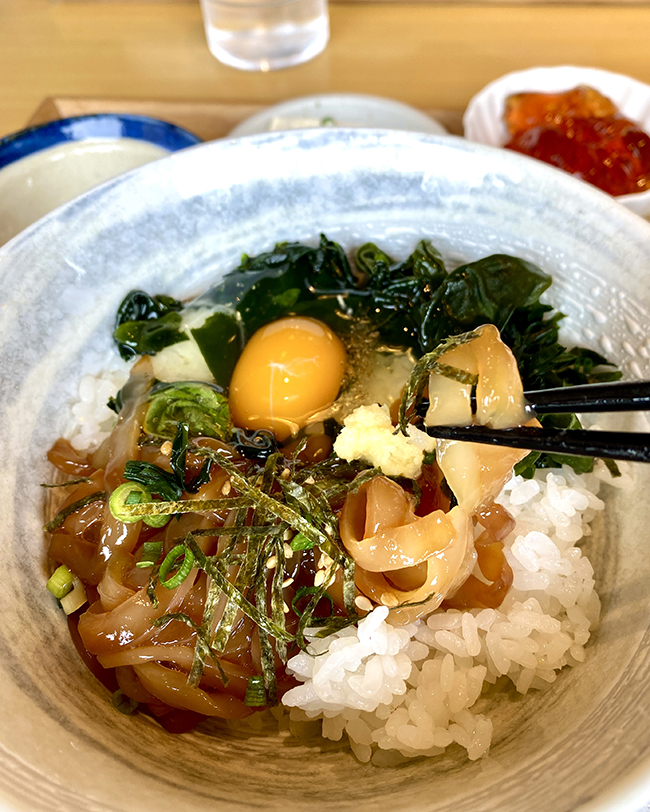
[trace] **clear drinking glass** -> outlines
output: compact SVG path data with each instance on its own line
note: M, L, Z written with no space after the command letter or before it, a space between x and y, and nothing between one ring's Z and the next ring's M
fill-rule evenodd
M329 37L329 20L326 0L201 0L201 4L208 46L212 54L222 62L239 69L265 71L297 65L314 57L324 49Z

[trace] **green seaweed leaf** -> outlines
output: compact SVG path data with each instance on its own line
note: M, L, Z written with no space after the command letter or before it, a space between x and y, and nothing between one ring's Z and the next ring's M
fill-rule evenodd
M166 295L157 295L153 297L141 290L133 290L125 297L117 310L113 336L121 356L125 360L130 360L139 354L155 354L168 346L189 339L182 329L182 319L179 313L183 307L182 303Z

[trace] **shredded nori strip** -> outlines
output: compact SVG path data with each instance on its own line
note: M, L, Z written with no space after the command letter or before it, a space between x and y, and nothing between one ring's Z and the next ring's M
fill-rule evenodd
M298 512L251 485L236 467L223 455L211 449L198 447L193 449L194 454L210 457L229 473L233 484L236 489L244 498L248 497L251 503L284 521L296 530L314 541L315 545L337 562L344 563L348 556L335 542Z
M274 706L278 704L277 685L274 654L269 635L265 629L258 625L258 634L260 645L260 657L263 677L269 705ZM258 576L254 590L256 605L259 613L267 613L267 590L266 573L262 572Z
M431 372L432 374L436 374L458 382L465 385L476 386L478 382L478 375L456 367L442 363L436 363Z
M252 505L251 499L244 497L224 497L220 499L203 500L191 499L169 501L147 502L124 506L124 514L133 517L141 517L145 515L172 515L199 512L227 510Z
M41 483L40 487L49 489L52 488L68 487L80 484L88 483L92 481L90 477L81 477L78 478L58 483Z
M273 574L271 585L271 616L276 625L281 629L286 630L284 606L283 586L286 561L285 560L284 544L281 538L275 538L274 544L276 560L276 564ZM277 640L276 645L276 650L282 662L286 663L287 659L287 646L285 641L281 640Z
M219 562L213 563L204 553L191 535L186 541L186 545L195 556L196 564L216 581L227 597L237 603L238 607L260 627L276 638L290 642L294 639L291 634L275 625L271 620L256 609L233 584L228 581Z
M50 533L59 528L64 522L66 518L79 510L96 501L105 501L107 497L106 491L98 491L85 496L64 508L50 521L44 525L43 530Z
M308 644L304 637L306 629L310 627L316 607L326 592L328 587L334 579L337 565L334 561L326 572L325 577L321 585L316 587L306 607L300 617L296 633L296 641L298 645L302 650L306 650Z
M229 680L223 669L219 660L215 653L211 648L204 627L203 622L200 627L194 620L185 613L181 612L172 612L164 615L154 620L152 625L159 627L166 625L168 622L176 620L184 623L191 627L197 636L197 643L195 651L195 656L188 680L188 685L194 687L198 686L202 675L206 655L210 657L215 663L219 672L224 687L227 687ZM195 661L200 660L200 664L195 673ZM198 658L196 652L200 650L201 653ZM206 608L208 604L208 600L206 600Z
M432 351L424 355L417 361L405 386L400 403L398 415L398 427L401 432L406 435L409 415L413 412L431 373L439 374L458 380L463 383L476 384L476 377L448 365L438 363L438 359L447 352L471 341L478 338L478 333L471 331L447 339L442 342Z
M254 578L259 557L257 551L264 536L256 532L255 535L250 536L246 551L243 555L241 565L234 582L235 587L243 591ZM212 643L215 650L220 652L224 650L231 633L238 608L236 602L228 599L218 623ZM244 525L246 518L246 511L239 511L236 517L235 526L231 529L242 531L250 529ZM227 561L231 561L231 551L227 550ZM237 543L238 537L234 535L232 541L233 545ZM265 528L253 527L257 531L267 529Z
M205 658L209 654L217 664L224 686L228 685L228 680L211 644L212 628L216 607L222 591L217 582L211 578L206 597L200 632L197 632L197 643L195 649L194 656L187 683L192 686L197 686L203 673Z
M147 597L154 608L157 608L159 604L155 589L158 582L159 576L160 565L155 565L152 569L146 591Z

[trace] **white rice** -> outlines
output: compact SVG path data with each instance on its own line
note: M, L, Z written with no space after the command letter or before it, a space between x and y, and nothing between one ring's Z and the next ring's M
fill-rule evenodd
M505 541L505 552L514 574L513 586L499 609L437 611L428 618L398 629L387 623L388 609L379 606L361 622L324 640L313 639L307 652L291 658L287 667L302 683L285 694L283 700L293 721L322 719L322 736L336 741L345 735L359 761L385 764L412 757L438 755L455 742L465 749L472 760L488 753L494 724L487 715L471 711L486 686L506 675L521 694L553 683L560 668L577 665L585 659L585 646L599 619L600 603L595 590L592 565L576 544L591 532L589 524L604 505L597 495L602 480L625 487L629 475L614 481L600 461L592 474L578 475L569 468L537 471L532 481L513 476L497 499L516 519L515 529Z
M96 375L86 374L80 379L77 398L70 406L72 420L66 434L72 445L77 451L94 451L110 434L116 422L116 414L106 405L109 399L115 396L128 379L131 364L116 359L112 367Z

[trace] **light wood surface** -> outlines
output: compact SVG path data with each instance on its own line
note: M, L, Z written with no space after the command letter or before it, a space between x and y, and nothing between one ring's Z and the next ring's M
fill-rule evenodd
M80 97L62 98L53 97L44 100L29 120L28 125L37 125L61 118L100 113L125 113L149 116L173 123L188 130L204 140L211 140L227 136L236 124L264 109L266 105L230 102L196 102L87 98ZM436 108L425 108L424 111L435 119L452 134L462 134L462 111Z
M71 97L268 104L299 95L327 92L364 92L396 98L422 108L463 109L469 99L487 82L511 70L537 65L582 64L623 72L650 83L650 6L480 5L370 2L330 4L332 37L326 52L301 67L264 74L235 71L218 63L206 48L198 4L181 0L165 2L90 2L86 0L0 0L0 136L23 127L46 97Z

